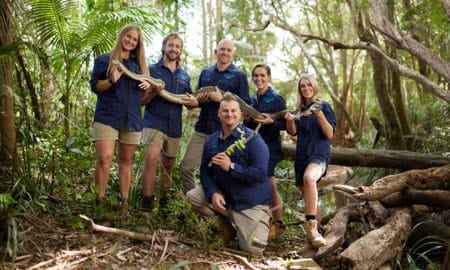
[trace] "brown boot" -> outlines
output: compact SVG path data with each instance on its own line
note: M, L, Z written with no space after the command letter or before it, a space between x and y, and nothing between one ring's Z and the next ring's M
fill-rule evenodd
M324 245L325 245L325 240L322 236L318 231L317 225L317 221L315 220L307 220L305 224L305 228L308 240L312 244L313 248L318 248Z
M219 216L218 223L219 223L218 228L218 235L225 245L235 238L237 233L235 229L229 220L229 219L223 216Z
M268 238L269 240L273 240L275 239L286 231L286 226L283 221L281 221L270 219L269 235Z

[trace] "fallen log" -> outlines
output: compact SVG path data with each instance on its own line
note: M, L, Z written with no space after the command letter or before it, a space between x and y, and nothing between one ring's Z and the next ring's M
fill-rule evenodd
M408 151L390 150L366 149L344 148L331 148L331 164L349 166L389 168L394 168L402 170L423 169L434 167L444 166L450 163L450 157L445 157L438 155L426 154ZM295 144L283 143L282 147L283 155L285 159L291 158L292 160L295 155Z
M402 191L396 192L386 196L379 201L387 208L402 207L417 204L425 205L431 207L446 209L450 209L450 191L442 190L406 190Z
M317 253L312 257L315 259L320 259L332 253L337 249L344 244L345 240L345 236L347 229L347 225L351 219L355 219L360 216L360 212L355 205L350 205L339 209L327 226L329 229L326 230L325 236L326 244L318 249Z
M413 189L418 189L433 188L439 185L442 185L450 183L450 164L440 167L431 168L423 170L413 170L393 175L389 175L376 181L370 186L365 186L353 187L345 185L335 185L333 189L349 193L356 199L370 201L378 200L388 195L402 190Z
M386 262L394 258L401 253L411 228L411 219L410 210L407 208L400 208L394 212L383 227L371 231L367 234L354 242L346 249L341 254L341 266L344 266L344 269L365 270L377 269Z

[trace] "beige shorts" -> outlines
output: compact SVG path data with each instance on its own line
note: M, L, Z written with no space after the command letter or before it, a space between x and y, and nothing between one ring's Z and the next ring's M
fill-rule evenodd
M178 153L178 150L181 138L175 138L167 136L167 135L159 130L150 128L143 128L143 134L142 143L145 149L150 145L153 145L158 147L161 149L165 156L170 157L176 157Z
M132 132L128 131L128 124L123 129L119 130L107 125L97 122L93 122L93 136L92 141L109 140L117 140L122 143L127 144L135 145L139 145L141 136L141 132Z

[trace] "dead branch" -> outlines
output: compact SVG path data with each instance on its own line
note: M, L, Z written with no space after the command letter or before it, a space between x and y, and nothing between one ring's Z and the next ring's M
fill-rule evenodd
M266 21L261 25L259 25L255 27L247 27L240 24L234 23L231 24L230 27L236 27L245 31L257 32L264 31L270 24L270 20Z
M349 205L338 210L334 217L330 222L325 234L326 245L319 248L317 252L314 257L314 259L319 259L324 257L334 252L338 248L345 242L345 234L347 230L347 225L351 219L360 217L360 213L355 205Z
M366 42L360 42L352 44L346 44L341 42L328 39L324 37L313 35L300 34L301 37L304 37L305 42L312 40L318 40L331 46L335 49L360 49L369 51L381 57L381 58L391 69L396 71L401 75L416 81L424 86L424 89L431 92L433 94L450 103L450 94L432 81L423 75L413 69L402 65L396 60L390 57L378 47L370 43Z
M407 206L417 204L425 205L431 207L446 209L450 209L450 191L442 190L405 190L396 192L386 196L379 201L386 207L390 208Z
M230 253L232 252L223 251L222 254L229 256L230 256L236 259L243 264L244 264L245 267L252 270L257 270L260 269L256 267L247 260L248 259L244 257L236 254Z
M116 235L123 236L134 239L144 241L154 241L154 239L155 235L151 236L147 234L138 233L120 229L108 227L106 226L95 224L95 222L90 218L80 213L80 217L85 220L89 222L91 230L95 231L108 233ZM162 247L158 245L154 245L155 248L159 250L163 250L163 248Z
M335 185L333 189L343 191L353 195L357 199L371 201L378 200L388 195L398 191L410 189L418 189L433 188L440 184L444 184L450 182L450 164L446 165L447 166L438 167L422 170L413 170L394 175L390 175L382 178L376 181L370 186L351 187L344 185Z

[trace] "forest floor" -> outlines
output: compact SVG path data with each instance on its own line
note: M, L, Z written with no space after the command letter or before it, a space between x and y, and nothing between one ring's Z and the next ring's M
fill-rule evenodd
M18 236L20 251L17 255L14 263L4 262L0 263L0 269L145 269L340 269L332 264L336 262L335 258L329 258L316 262L319 267L302 268L286 267L290 263L302 258L297 251L307 246L300 224L288 224L287 230L275 240L270 241L263 256L255 257L246 256L242 252L211 243L201 246L198 242L188 238L184 234L173 231L158 229L148 235L152 239L147 241L135 240L129 237L106 232L93 231L87 227L82 229L74 227L74 218L69 216L50 217L44 219L31 214L20 220L20 226L25 230ZM109 228L120 228L126 231L136 230L134 226L135 221L143 217L142 212L128 213L127 218L99 223Z
M166 220L160 218L160 212L145 213L129 207L106 211L99 214L93 204L87 201L69 204L60 199L49 197L47 207L52 207L51 211L36 212L30 211L28 213L15 215L15 227L18 251L12 264L10 258L14 252L12 248L5 247L6 232L0 232L0 237L4 242L0 246L3 261L0 261L0 269L134 269L256 269L325 269L329 270L340 269L337 253L316 261L308 258L303 251L310 250L301 224L303 216L295 210L286 222L287 230L269 243L262 256L249 256L241 251L223 246L215 232L211 233L211 224L205 224L203 220L197 220L189 217L184 221L178 221L176 215L170 212ZM93 230L89 222L80 218L80 214L86 215L97 225L103 226L108 230L122 230L122 234ZM185 211L186 206L182 199L173 202L178 211ZM125 233L138 233L146 236L146 240L136 240ZM301 268L299 264L310 266ZM339 166L329 171L338 170ZM330 173L331 178L337 178ZM298 201L298 198L289 200ZM293 194L297 192L286 191Z

